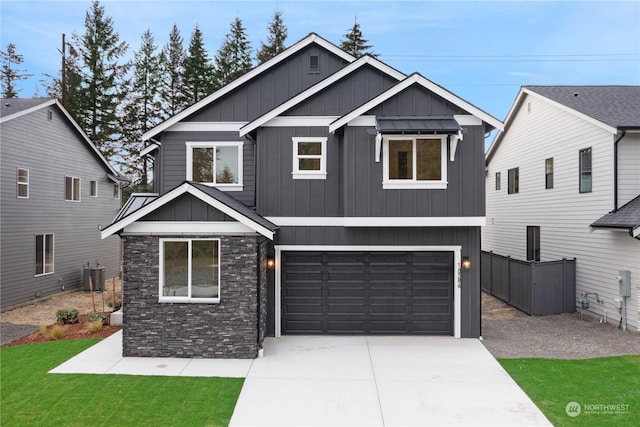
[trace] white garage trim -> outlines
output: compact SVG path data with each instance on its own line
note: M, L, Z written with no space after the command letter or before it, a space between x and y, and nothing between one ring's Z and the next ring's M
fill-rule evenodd
M275 336L280 337L282 332L281 317L281 286L282 282L281 277L282 270L281 259L282 252L299 251L366 251L370 252L381 251L426 252L454 252L454 278L453 282L454 290L454 338L461 338L461 281L460 272L461 254L462 246L373 246L365 245L361 246L339 245L275 245L275 330Z

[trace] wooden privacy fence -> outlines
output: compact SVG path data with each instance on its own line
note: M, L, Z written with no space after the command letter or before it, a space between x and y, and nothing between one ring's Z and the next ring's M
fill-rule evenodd
M545 262L523 261L500 255L490 252L482 251L481 260L481 289L504 301L510 305L530 315L545 315L575 312L576 302L575 292L576 272L576 259L570 259Z

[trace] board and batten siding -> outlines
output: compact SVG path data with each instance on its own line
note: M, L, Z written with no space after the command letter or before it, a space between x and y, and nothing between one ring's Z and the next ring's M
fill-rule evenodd
M629 202L640 194L640 133L634 133L628 132L618 144L618 208Z
M567 258L576 258L576 295L595 291L605 303L599 304L591 297L591 312L603 317L605 309L611 322L619 320L618 310L614 308L614 300L619 294L616 280L619 270L631 270L633 295L628 301L628 325L636 330L639 326L640 241L630 237L628 233L605 230L592 231L589 225L613 209L613 151L614 135L536 97L526 96L508 126L504 138L487 165L486 184L486 210L487 224L482 230L482 249L524 260L527 253L526 243L527 226L540 226L541 262ZM592 193L579 193L579 150L592 147ZM508 169L519 168L519 193L508 195ZM552 189L545 189L545 161L548 157L554 160L554 183ZM501 173L501 190L495 190L495 172Z
M29 302L36 298L49 296L63 290L82 289L83 267L87 262L105 267L105 277L110 279L120 273L120 243L117 235L101 241L99 226L109 225L119 209L121 200L113 197L114 183L107 178L108 170L70 126L63 114L53 105L1 124L2 139L0 143L1 175L0 253L1 261L1 305L3 309ZM36 234L54 234L54 273L35 277L35 238ZM65 176L80 177L81 193L80 202L65 201ZM16 198L16 178L17 168L29 169L29 199ZM97 183L97 197L90 197L90 183L94 179ZM48 120L48 111L52 111L52 119Z

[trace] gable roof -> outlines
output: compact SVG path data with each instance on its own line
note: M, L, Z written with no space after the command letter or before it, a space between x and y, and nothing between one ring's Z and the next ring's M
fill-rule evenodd
M627 203L616 211L611 212L605 215L590 225L593 228L617 228L628 229L631 236L640 239L640 195Z
M7 122L47 107L55 106L66 118L73 128L85 142L90 150L95 154L109 172L109 178L115 181L124 181L129 182L129 179L116 170L111 165L85 133L71 115L57 99L53 98L1 98L2 104L0 111L0 124Z
M505 130L523 103L526 96L532 96L550 103L561 109L579 117L586 121L614 134L620 129L640 129L640 86L522 86L505 120ZM504 130L497 134L487 151L486 161L489 162L504 136Z
M154 194L137 194L133 200L128 201L118 214L112 223L101 231L102 240L114 234L184 194L189 194L218 210L262 235L272 240L277 226L264 218L234 198L216 188L188 181L186 181L177 187L161 196Z
M338 129L375 107L413 85L416 84L436 94L460 108L477 117L494 128L503 129L503 124L497 119L428 79L417 73L413 73L397 84L371 100L334 121L329 126L329 130L332 134Z
M310 97L342 79L364 66L369 65L383 72L399 81L405 78L406 75L385 64L374 57L369 55L364 55L352 63L331 75L304 91L295 96L268 112L243 126L240 130L240 136L244 136L254 130L281 114L301 103Z
M297 52L312 44L317 44L350 63L356 60L356 58L314 33L310 34L282 52L269 60L261 64L237 79L214 92L205 98L182 111L147 132L142 136L142 140L146 141L184 119L258 76L283 61Z

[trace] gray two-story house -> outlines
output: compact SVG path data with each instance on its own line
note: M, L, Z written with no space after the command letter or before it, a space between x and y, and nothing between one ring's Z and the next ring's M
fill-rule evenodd
M63 291L83 289L86 264L90 263L92 277L109 278L120 275L120 240L116 237L101 240L100 227L110 224L121 205L121 186L127 181L112 167L63 106L56 99L36 98L1 99L0 111L0 292L1 308L6 309L31 302Z
M153 156L155 193L134 195L102 235L120 234L124 248L124 356L256 357L266 336L290 334L409 334L478 337L480 333L480 228L485 222L484 185L484 137L503 123L419 74L406 75L370 56L355 58L313 33L283 52L145 134L148 145L143 154Z

